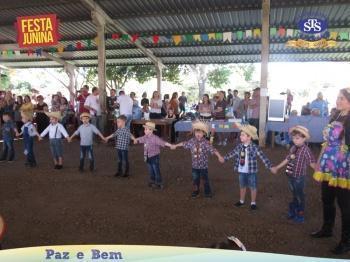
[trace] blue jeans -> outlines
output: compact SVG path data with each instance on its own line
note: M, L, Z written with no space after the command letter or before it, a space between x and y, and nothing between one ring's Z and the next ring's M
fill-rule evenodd
M126 124L126 126L130 131L130 127L132 119L132 115L125 115L127 119Z
M36 165L36 162L33 149L34 139L34 138L28 135L24 135L24 142L25 152L27 159L27 164L34 165Z
M50 147L53 158L57 161L61 158L63 157L63 150L62 139L59 138L49 139L50 143Z
M290 191L292 192L293 198L292 203L291 201L290 206L294 207L297 212L302 211L304 211L305 207L305 196L304 192L305 178L304 176L296 178L292 177L288 177L288 183Z
M12 138L4 138L3 145L3 153L0 160L7 160L8 155L9 156L8 161L13 161L14 159L15 153L14 149L13 140Z
M239 173L239 178L240 188L245 188L249 187L251 190L255 190L257 187L257 174L255 173Z
M79 169L82 170L84 169L84 162L87 154L90 161L90 170L93 170L94 168L94 161L93 146L91 145L89 146L80 146L80 165Z
M200 185L200 181L202 178L204 185L204 191L205 195L210 195L211 193L211 189L208 176L208 169L196 169L192 168L192 173L193 187L193 191L195 192L199 192Z
M118 161L118 172L123 172L123 163L125 167L125 173L128 173L129 169L128 152L127 150L121 150L117 149Z
M160 157L161 156L157 155L149 158L147 158L147 164L150 177L150 183L153 183L157 185L162 185L162 180L160 170Z

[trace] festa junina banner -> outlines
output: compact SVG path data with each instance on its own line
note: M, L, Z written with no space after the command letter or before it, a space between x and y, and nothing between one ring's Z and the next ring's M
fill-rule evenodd
M17 17L17 38L18 44L20 48L36 47L41 46L50 46L58 44L58 23L57 19L56 14L46 14L42 15L21 17Z
M78 245L74 246L57 246L39 247L12 249L0 251L0 261L9 262L47 262L51 261L82 262L133 262L156 262L211 262L215 261L226 262L238 261L243 262L267 261L272 262L303 262L307 261L320 262L339 262L348 260L324 258L320 258L296 256L277 254L256 252L229 250L198 248L155 246L141 246L133 245L129 246L121 245Z

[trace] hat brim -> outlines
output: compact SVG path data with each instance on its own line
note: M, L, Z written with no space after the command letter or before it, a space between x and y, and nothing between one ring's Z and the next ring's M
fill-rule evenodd
M253 140L258 140L259 138L257 134L254 134L247 128L245 126L238 123L236 124L238 129L243 132L247 134L251 137L252 137Z
M53 117L51 118L57 118L55 119L61 120L62 118L62 116L60 115L58 115L50 113L45 113L49 118Z
M80 119L84 118L88 118L91 119L91 116L89 115L82 115L81 114Z
M289 133L293 133L291 132L296 131L304 135L307 141L308 140L311 138L309 132L306 131L300 128L296 127L292 127L289 131Z

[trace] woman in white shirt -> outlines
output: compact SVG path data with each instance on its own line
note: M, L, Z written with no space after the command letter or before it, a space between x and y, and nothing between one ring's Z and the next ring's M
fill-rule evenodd
M150 118L153 119L160 119L162 118L161 111L162 105L162 101L158 92L154 90L152 98L150 102Z

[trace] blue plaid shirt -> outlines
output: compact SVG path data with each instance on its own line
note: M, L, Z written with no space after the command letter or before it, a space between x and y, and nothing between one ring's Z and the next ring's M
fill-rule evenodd
M258 171L257 158L258 155L268 170L272 167L270 160L266 157L262 150L256 145L252 143L247 146L248 162L248 173L257 173ZM239 166L239 160L241 151L243 150L244 144L240 143L242 144L237 145L233 150L224 157L225 161L227 161L232 158L234 158L234 170L237 171Z
M115 148L119 150L128 150L130 142L131 134L129 129L125 127L123 128L117 129L114 135L116 141L115 142Z

